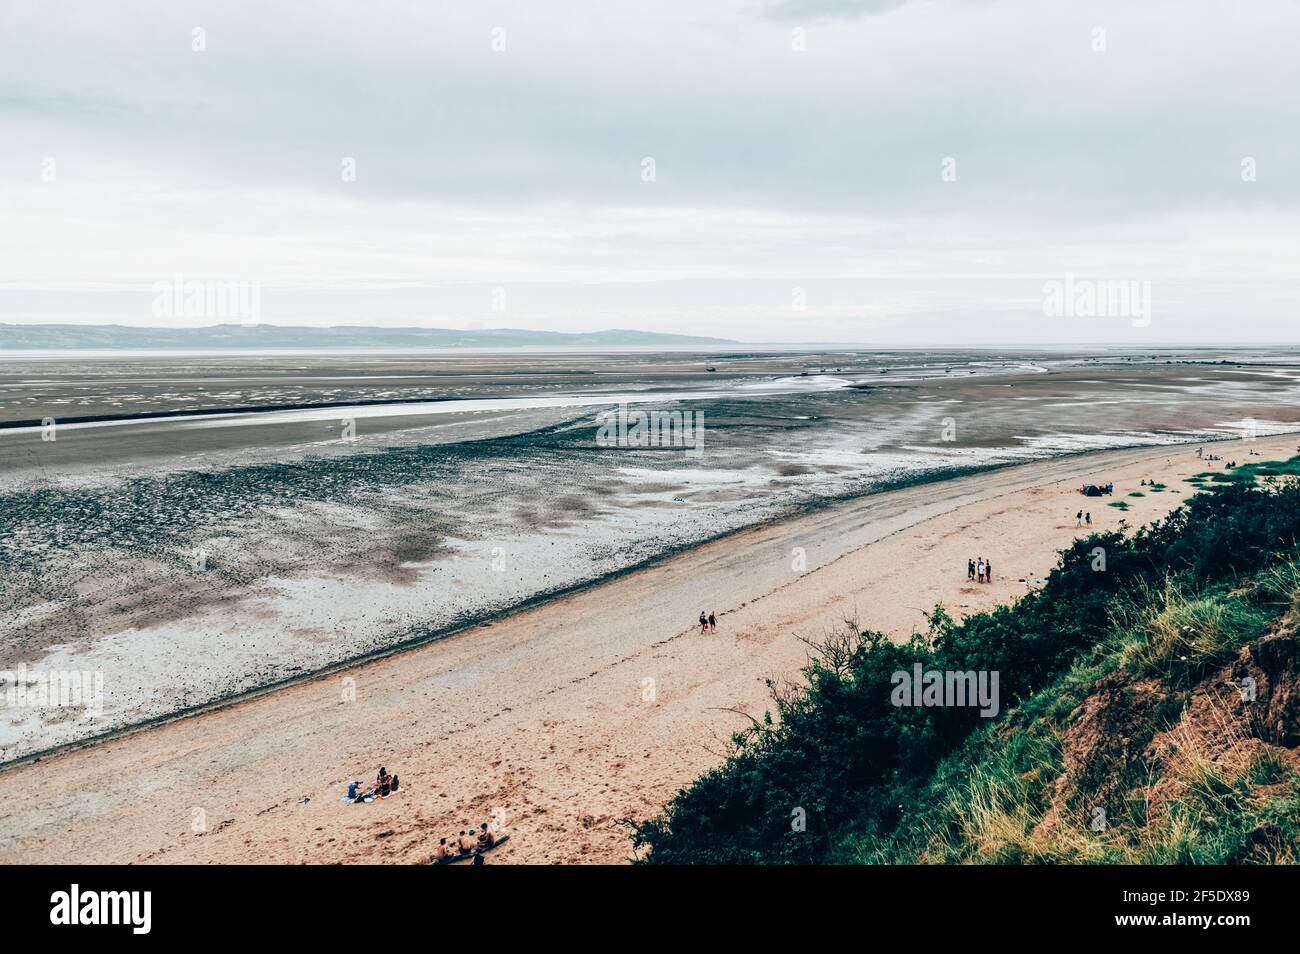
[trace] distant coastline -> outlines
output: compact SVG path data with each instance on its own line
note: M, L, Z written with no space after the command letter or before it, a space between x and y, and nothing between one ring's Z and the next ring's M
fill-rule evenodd
M878 354L952 351L1002 353L1009 352L1166 357L1172 353L1213 355L1220 359L1200 359L1206 363L1234 363L1220 357L1226 353L1292 357L1300 346L1295 342L1176 342L1086 341L1053 343L1009 341L991 344L952 343L939 347L918 342L889 342L770 340L759 341L613 328L592 332L565 332L512 328L462 329L437 327L348 325L286 325L229 322L193 327L141 326L105 323L41 322L0 322L0 353L14 358L133 356L189 354L204 355L260 353L328 354L343 352L393 353L414 351L472 353L520 352L541 353L715 351L729 355L852 351Z
M730 339L618 329L573 333L501 328L492 330L345 325L335 326L281 326L269 324L220 324L190 328L141 327L120 325L32 324L0 324L0 350L43 351L229 351L295 349L468 349L540 347L544 348L679 347L737 346L742 343Z

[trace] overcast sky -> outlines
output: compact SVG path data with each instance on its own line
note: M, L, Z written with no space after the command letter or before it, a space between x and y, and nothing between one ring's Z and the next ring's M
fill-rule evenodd
M569 3L261 2L3 2L0 19L0 320L154 323L152 286L170 280L260 282L262 322L285 324L351 323L584 330L621 327L771 341L848 341L875 344L1295 342L1300 340L1300 6L1293 2L1051 2L1047 0L821 0ZM1074 280L1150 283L1149 322L1121 316L1055 317L1044 314L1045 282Z

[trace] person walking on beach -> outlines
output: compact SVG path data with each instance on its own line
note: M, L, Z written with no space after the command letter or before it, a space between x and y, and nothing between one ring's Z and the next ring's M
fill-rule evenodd
M973 582L976 578L976 567L974 559L968 559L968 580Z
M1091 523L1091 516L1090 512L1085 514L1085 521L1086 525L1090 527Z
M701 635L707 635L709 631L709 623L704 611L700 611L699 622L701 629Z
M716 630L716 617L714 612L710 611L707 619L710 633L715 632Z
M991 583L992 574L990 561L985 561L984 569L985 583Z
M1078 528L1081 524L1082 519L1083 515L1083 511L1079 511L1076 515L1076 528Z

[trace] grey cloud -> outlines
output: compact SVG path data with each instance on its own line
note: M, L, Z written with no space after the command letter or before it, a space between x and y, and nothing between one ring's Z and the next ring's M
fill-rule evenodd
M987 214L1120 215L1212 204L1295 203L1300 179L1278 175L1300 120L1296 70L1269 35L1100 5L1087 16L1045 4L922 3L926 15L882 34L878 19L813 28L807 53L791 53L787 29L769 22L645 16L579 24L506 5L450 22L403 5L379 3L361 20L345 6L320 5L314 15L269 16L253 6L152 9L148 30L120 9L51 40L48 33L0 38L1 75L23 103L50 102L49 121L96 101L121 104L63 118L89 150L129 156L144 146L156 161L202 176L315 188L332 188L340 156L355 156L362 171L354 193L397 199L460 199L502 204L558 198L586 202L714 203L859 212L982 210ZM767 8L784 12L873 12L896 4L800 0ZM1253 155L1270 174L1254 195L1243 193L1236 171L1242 155ZM1088 46L1094 18L1109 23L1110 49L1098 55ZM945 190L938 179L939 161L956 158L960 184ZM195 21L207 24L208 52L191 53L188 32ZM511 45L503 55L489 51L489 30L504 22ZM654 156L659 178L652 192L639 179L639 162ZM1277 15L1295 26L1295 10Z
M928 280L958 268L1039 273L1124 266L1134 252L1122 244L1168 223L1139 267L1164 275L1216 268L1242 276L1242 302L1275 278L1276 256L1295 240L1300 70L1292 48L1300 7L1261 2L1247 18L1196 0L1059 4L1027 0L731 1L731 7L665 0L647 8L597 4L570 18L530 4L492 1L434 7L382 0L271 7L251 2L84 5L52 31L47 4L7 0L0 40L0 173L9 221L20 208L37 241L11 233L7 271L24 282L124 281L137 259L148 269L230 269L241 254L271 275L428 280L546 280L619 282L721 274L733 299L757 276L858 275L860 263L913 273L932 301L942 298ZM752 218L769 215L793 223L756 238ZM43 157L58 159L58 188L38 180ZM1258 182L1243 183L1239 164L1247 155L1258 161ZM546 305L557 315L584 294L573 290ZM358 181L340 182L342 158L356 158ZM807 25L807 50L792 49L791 27ZM656 159L656 182L641 181L642 157ZM957 182L940 180L943 158L956 159ZM207 29L206 52L190 49L194 27ZM626 288L607 297L610 310L635 298ZM491 50L492 29L508 33L506 52ZM828 220L880 226L836 233ZM1278 314L1291 307L1290 291L1270 299ZM1093 30L1106 29L1106 51L1093 51ZM970 305L989 294L974 284ZM1029 263L1025 245L1044 251Z

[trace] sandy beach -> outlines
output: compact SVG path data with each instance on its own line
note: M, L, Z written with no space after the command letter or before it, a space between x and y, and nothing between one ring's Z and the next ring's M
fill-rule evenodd
M781 523L747 530L589 589L429 645L193 716L0 772L0 847L7 862L427 862L439 837L494 817L512 837L488 861L526 863L621 862L631 853L625 818L645 819L684 783L724 758L729 734L743 723L743 712L761 716L770 694L765 680L794 678L807 655L799 636L815 638L848 617L901 638L924 625L924 613L937 602L962 615L1015 599L1053 566L1055 553L1076 535L1074 512L1090 509L1095 530L1147 523L1181 503L1191 490L1183 479L1209 469L1190 445L1103 452L1041 462L868 496ZM339 801L348 778L370 779L380 764L400 774L406 789L395 797L360 807ZM1295 436L1215 444L1215 453L1244 462L1251 447L1270 460L1292 456ZM993 584L967 583L964 561L982 555L994 563ZM1114 498L1083 498L1076 488L1091 480L1115 482ZM719 631L702 637L693 622L701 609L719 613ZM1143 478L1164 483L1168 490L1129 498Z

